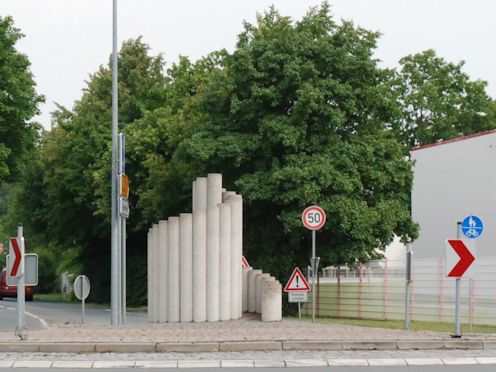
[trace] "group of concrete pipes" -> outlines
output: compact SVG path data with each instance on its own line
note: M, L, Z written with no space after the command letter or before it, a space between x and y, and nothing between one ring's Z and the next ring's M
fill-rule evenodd
M148 234L148 317L150 322L211 322L242 318L242 285L243 205L242 196L222 188L222 174L208 174L208 177L199 177L193 183L192 213L182 213L177 217L172 217L153 225Z
M270 275L259 270L247 269L244 267L242 268L243 278L242 308L244 312L256 313L261 314L261 321L282 321L282 287L279 281Z

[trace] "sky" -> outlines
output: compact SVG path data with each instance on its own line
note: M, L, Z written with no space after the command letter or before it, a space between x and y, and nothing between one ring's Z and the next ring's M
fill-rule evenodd
M401 57L433 48L438 55L451 62L465 61L464 71L474 80L479 79L488 81L488 94L496 99L496 75L493 70L496 65L496 1L490 0L329 0L335 19L352 20L355 24L367 29L381 32L375 57L380 59L382 67L397 67ZM16 26L26 35L16 46L29 57L38 92L46 96L46 103L41 106L41 114L34 118L48 129L51 121L50 114L58 103L70 109L80 97L90 74L96 72L100 65L107 63L112 49L112 0L0 0L0 16L12 15ZM244 20L254 23L257 12L262 12L272 5L282 14L298 20L312 7L321 4L319 0L118 0L118 43L142 35L154 55L160 53L164 55L168 67L183 55L195 60L215 50L223 48L233 51Z

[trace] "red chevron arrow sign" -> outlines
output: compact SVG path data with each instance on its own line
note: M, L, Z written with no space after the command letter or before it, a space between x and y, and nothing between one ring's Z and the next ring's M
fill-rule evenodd
M21 255L20 242L18 238L16 237L11 237L10 240L10 252L13 256L14 259L9 276L14 277L16 277L20 275L19 268L21 261Z
M448 272L447 276L456 278L463 277L472 264L475 260L475 248L474 243L466 240L446 240L446 267Z

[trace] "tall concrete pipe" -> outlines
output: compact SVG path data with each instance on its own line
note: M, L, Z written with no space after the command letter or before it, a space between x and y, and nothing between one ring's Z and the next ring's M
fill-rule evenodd
M252 270L248 271L248 279L247 277L248 285L247 287L248 291L248 312L253 313L256 311L256 276L261 274L262 272L263 271L256 269L258 270Z
M167 322L168 318L168 248L168 222L164 220L160 220L158 227L158 257L157 259L159 263L158 286L159 296L158 295L159 308L158 321L162 323Z
M220 236L219 225L219 207L216 206L207 208L207 272L206 282L207 288L207 321L212 322L219 321L220 317L219 309L220 293L220 263L219 240Z
M235 302L231 298L231 231L231 205L222 203L218 205L219 207L219 216L220 220L219 231L220 236L219 247L219 279L220 283L219 292L219 319L222 321L226 321L231 319L231 309L232 301Z
M179 322L180 318L180 267L179 238L179 217L170 217L168 221L168 245L169 253L168 272L169 276L168 287L168 322Z
M152 274L152 261L153 263L152 254L152 240L153 228L150 228L147 235L147 309L148 321L151 322L153 321L152 306L153 308L152 299L153 301L152 288L153 283Z
M191 322L193 319L193 266L192 223L193 219L191 213L181 213L179 219L179 236L180 258L180 322Z
M243 203L241 195L229 195L226 199L227 203L231 206L231 261L230 265L231 269L231 319L237 319L242 317L242 266L243 232Z

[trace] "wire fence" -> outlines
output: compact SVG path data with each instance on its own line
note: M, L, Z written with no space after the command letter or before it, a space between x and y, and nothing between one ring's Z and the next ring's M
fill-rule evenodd
M402 261L371 261L365 265L360 264L351 269L346 267L337 268L333 267L324 268L319 274L316 285L316 317L342 317L368 319L403 320L405 315L406 262ZM411 321L428 321L453 322L455 313L455 279L447 277L446 267L444 259L414 259L413 264L411 289L410 316ZM461 319L464 324L496 325L496 257L478 257L476 263L476 269L473 278L461 278ZM303 314L310 315L312 310L311 295L303 308Z

